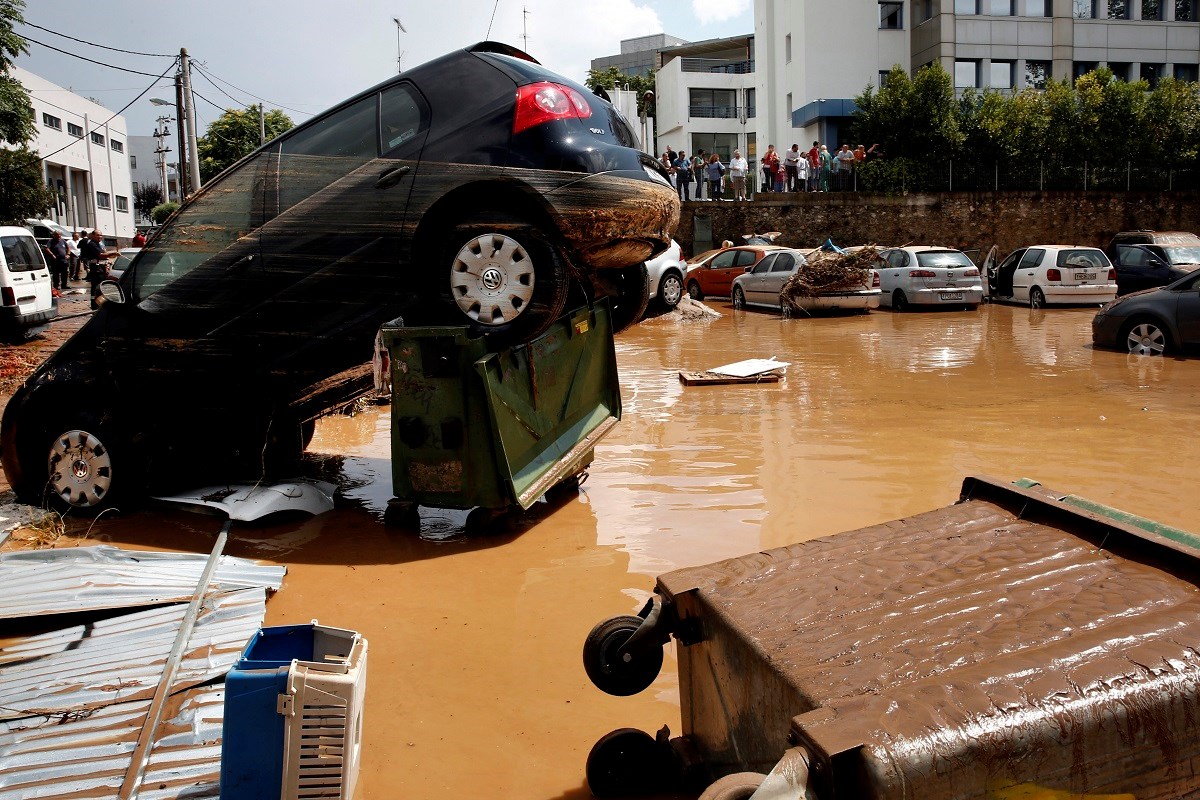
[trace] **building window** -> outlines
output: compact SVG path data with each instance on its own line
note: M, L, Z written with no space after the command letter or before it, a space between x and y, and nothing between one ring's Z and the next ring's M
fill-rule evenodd
M1073 80L1077 80L1084 75L1098 68L1098 62L1092 61L1075 61L1072 65L1072 76Z
M1095 18L1095 4L1094 0L1073 0L1072 11L1073 18L1078 19L1090 19Z
M988 72L988 78L986 86L995 89L1011 89L1014 85L1014 62L1010 61L992 60L989 65Z
M96 144L102 146L105 144L104 136L102 134L93 131L90 135L91 141Z
M116 207L116 211L121 212L128 212L128 198L123 196L115 196Z
M788 116L788 123L790 127L791 121L794 110L793 99L793 93L787 93L786 98L786 104Z
M1130 81L1132 72L1132 64L1128 62L1109 62L1107 65L1109 70L1113 73L1114 78L1127 82Z
M1175 14L1174 19L1177 21L1195 21L1195 0L1175 0Z
M114 140L110 138L110 147L113 151L118 152L123 152L123 142L118 140Z
M956 60L954 74L956 89L974 88L978 86L979 68L979 62L972 60Z
M727 164L734 150L738 148L738 134L704 133L693 133L691 139L691 153L697 153L702 150L709 154L717 153L721 161ZM753 155L745 154L749 160L753 161Z
M1128 0L1109 0L1107 17L1110 19L1129 19L1129 4Z
M1140 74L1141 79L1146 81L1151 89L1155 88L1161 78L1165 73L1165 65L1160 63L1142 63Z
M1052 17L1052 0L1025 0L1025 15L1031 17Z
M752 118L756 117L756 88L747 88L745 91L746 115L747 118Z
M731 89L700 89L694 88L689 90L689 117L706 118L738 119L738 112L736 101L736 91Z
M1163 19L1163 7L1164 3L1159 0L1142 0L1142 13L1141 18L1144 20L1159 20Z
M62 126L62 123L60 118L53 116L47 113L43 113L42 116L44 126L57 130L61 130Z
M981 4L980 13L993 16L1014 16L1014 0L982 0Z
M903 2L879 2L879 28L887 30L903 30Z
M110 201L110 197L109 193L97 191L96 196L97 208L106 210L111 208Z
M1174 77L1178 80L1192 82L1196 82L1200 77L1200 67L1196 64L1174 64Z
M135 196L136 196L139 190L139 183L133 180L132 185L132 190Z
M137 168L136 156L131 154L129 158L130 160L130 170L136 170Z
M84 132L82 126L72 123L68 123L67 128L70 135L78 138L82 138Z
M978 13L978 0L955 0L954 7L955 14L968 15L974 15Z
M890 70L878 70L878 86L881 90L886 87L888 78L890 74Z
M1025 86L1031 88L1044 89L1051 76L1051 69L1052 65L1050 61L1027 60L1025 67Z
M919 24L929 20L934 16L934 9L933 0L912 0L913 6L913 15L915 24Z
M785 63L790 63L792 60L792 38L790 33L785 36Z

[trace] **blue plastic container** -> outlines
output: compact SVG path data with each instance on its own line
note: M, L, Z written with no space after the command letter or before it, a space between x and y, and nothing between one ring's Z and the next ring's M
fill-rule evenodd
M316 622L308 624L262 628L251 638L239 660L227 675L221 763L221 797L225 800L257 800L280 797L284 770L284 748L286 717L279 713L279 697L286 694L289 675L293 661L321 661L329 651L328 637L320 635Z

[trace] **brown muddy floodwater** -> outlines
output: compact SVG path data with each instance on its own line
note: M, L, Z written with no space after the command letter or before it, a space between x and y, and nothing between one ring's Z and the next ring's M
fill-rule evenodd
M319 421L313 451L341 454L339 509L308 521L234 527L228 553L286 563L289 578L268 604L268 624L320 621L361 631L371 642L360 797L545 800L588 797L583 776L587 751L601 735L623 726L679 731L678 684L672 652L653 688L634 698L610 698L591 686L581 666L580 646L591 625L609 616L636 611L662 572L885 521L952 503L964 475L985 473L1008 480L1024 477L1190 530L1200 531L1200 508L1189 495L1200 460L1193 430L1200 426L1200 361L1134 357L1090 348L1091 309L1039 311L999 306L972 312L893 314L786 320L767 313L737 313L718 301L723 318L709 322L649 321L617 337L625 418L603 445L579 498L489 538L463 535L464 513L424 511L421 534L384 528L381 519L391 490L387 408ZM91 537L127 545L208 551L217 520L156 510L98 522ZM783 384L683 388L676 373L769 355L793 363Z

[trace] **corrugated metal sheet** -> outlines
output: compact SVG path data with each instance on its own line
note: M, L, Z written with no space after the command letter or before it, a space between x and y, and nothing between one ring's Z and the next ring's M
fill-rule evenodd
M69 719L40 717L0 723L0 800L70 796L74 798L114 798L120 787L150 703L146 702L120 703ZM175 696L159 729L139 797L143 800L164 800L168 798L214 798L219 796L220 739L223 720L224 689L209 687L192 689Z
M174 604L23 639L0 650L0 720L39 714L65 714L131 700L149 700L154 694L187 607L183 604ZM171 689L172 693L222 676L233 666L249 638L260 626L265 614L265 589L255 588L206 596Z
M153 605L190 599L207 560L207 555L120 550L110 546L5 553L0 556L0 619L100 609ZM222 556L210 588L214 591L258 587L274 590L280 589L286 568L281 566L267 566L245 559Z

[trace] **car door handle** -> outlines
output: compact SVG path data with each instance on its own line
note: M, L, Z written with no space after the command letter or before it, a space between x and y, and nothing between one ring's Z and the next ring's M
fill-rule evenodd
M380 189L385 189L396 185L411 171L411 167L407 165L390 168L383 172L375 184L375 188Z

